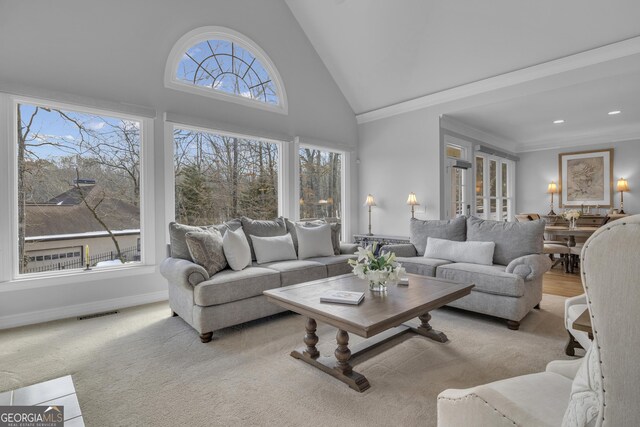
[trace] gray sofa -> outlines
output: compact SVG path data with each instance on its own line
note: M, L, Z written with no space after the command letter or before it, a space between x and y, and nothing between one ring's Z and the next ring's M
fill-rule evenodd
M543 253L544 221L533 221L525 223L493 221L462 217L451 220L426 221L411 219L410 226L410 244L390 245L384 246L381 250L394 252L403 266L410 273L462 282L476 284L470 294L449 304L450 306L506 319L508 328L518 330L521 321L531 309L538 307L542 297L542 284L543 274L551 268L551 261ZM428 237L458 241L495 242L493 265L485 265L451 261L446 259L424 257Z
M160 272L168 280L169 303L174 315L179 316L199 333L202 343L211 341L214 331L281 312L287 310L268 302L262 292L266 290L348 273L352 270L347 260L355 257L356 245L340 243L334 235L333 243L336 255L332 256L256 264L254 252L252 265L240 271L235 271L227 268L210 276L205 268L193 262L186 247L185 235L188 230L206 229L208 227L191 227L173 223L170 227L171 244L170 249L170 256L161 263ZM246 229L253 227L247 235L251 234L266 237L291 233L297 251L297 242L293 225L290 221L280 218L274 221L253 221L254 225L249 224L247 217L215 226L223 235L228 229L234 230L241 226ZM331 228L338 230L340 226Z

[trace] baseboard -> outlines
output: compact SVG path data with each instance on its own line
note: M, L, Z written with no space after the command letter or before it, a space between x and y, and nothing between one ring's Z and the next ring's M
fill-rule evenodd
M81 304L59 307L50 309L0 317L0 329L5 329L62 319L124 308L156 302L168 300L168 290L163 291L104 300Z

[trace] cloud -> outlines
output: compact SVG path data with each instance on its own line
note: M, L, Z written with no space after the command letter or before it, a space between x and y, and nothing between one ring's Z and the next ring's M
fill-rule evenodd
M102 129L105 125L105 122L101 121L93 121L86 124L86 127L91 130L98 130Z

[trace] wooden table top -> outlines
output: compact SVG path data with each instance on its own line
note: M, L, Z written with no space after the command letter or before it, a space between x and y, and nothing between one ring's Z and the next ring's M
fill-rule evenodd
M374 293L369 290L368 283L352 274L347 274L330 278L264 291L269 301L295 312L360 336L366 338L370 337L469 294L474 284L462 284L450 281L415 275L409 275L409 286L390 285L385 293ZM328 290L360 291L365 293L365 299L358 305L331 303L320 303L320 296Z
M580 226L572 229L567 226L559 226L551 225L545 227L545 232L550 234L559 235L589 236L599 229L599 227L589 226Z
M592 334L592 327L588 309L584 309L586 310L574 321L572 325L574 329Z

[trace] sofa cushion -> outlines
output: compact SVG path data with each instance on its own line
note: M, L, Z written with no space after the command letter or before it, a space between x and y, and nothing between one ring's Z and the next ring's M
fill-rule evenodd
M463 262L486 265L492 265L495 246L495 242L483 242L469 241L461 242L429 237L425 251L424 257L429 258L436 258L447 259L456 262Z
M520 297L524 295L525 284L523 279L516 275L505 272L505 266L497 265L488 266L484 265L465 263L457 263L438 266L436 272L436 277L462 283L471 283L476 284L472 291L515 297Z
M428 237L459 241L466 241L466 217L461 217L448 220L420 220L413 218L410 221L410 242L415 246L419 256L423 256L425 251Z
M267 237L280 236L287 234L287 228L283 218L277 218L274 220L254 220L243 216L241 219L242 226L247 237L251 253L251 259L256 260L255 253L251 236Z
M329 256L334 255L334 250L331 239L331 230L330 225L325 223L320 226L312 227L301 226L296 224L295 226L298 242L298 259L305 259L315 257Z
M190 255L195 263L204 267L209 275L213 275L227 267L227 261L223 249L223 239L220 232L216 229L205 231L193 231L187 232L185 236Z
M327 276L327 270L326 266L318 262L306 260L294 260L290 261L283 261L263 264L260 266L274 270L280 273L281 286L285 286L326 278Z
M249 245L246 237L243 231L242 226L238 229L233 231L227 231L223 238L223 246L224 254L230 267L234 270L239 271L251 264L251 255Z
M327 269L327 276L331 277L343 274L347 274L352 272L352 267L348 263L348 259L357 259L357 255L339 255L335 256L320 257L310 258L306 260L320 263L325 265Z
M437 266L449 264L452 262L448 260L420 257L397 257L396 261L404 267L407 273L422 275L422 276L435 277Z
M186 243L186 233L190 231L207 231L213 229L217 229L223 236L227 230L235 230L241 226L240 220L236 219L232 219L222 224L216 225L194 226L182 224L175 222L170 222L169 228L171 255L172 258L186 259L186 260L193 261Z
M269 262L289 260L297 259L297 255L292 242L291 235L287 233L286 235L282 236L264 237L252 236L252 240L256 256L256 260L258 264L263 264Z
M507 265L513 260L522 256L542 253L544 245L543 238L545 223L543 220L524 222L523 223L486 220L470 217L467 222L467 240L472 241L493 241L496 245L493 258L495 264Z
M280 287L280 274L276 271L270 269L258 267L249 267L240 271L235 271L230 269L226 269L216 274L208 280L204 281L194 287L194 300L196 305L207 306L223 304L234 301L261 295L264 290L276 288Z

